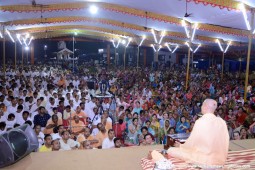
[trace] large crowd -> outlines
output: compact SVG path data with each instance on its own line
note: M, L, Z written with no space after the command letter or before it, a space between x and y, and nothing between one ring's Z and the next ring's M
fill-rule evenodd
M34 130L38 138L39 146L38 152L78 149L104 149L138 145L166 144L167 134L184 133L190 133L196 120L202 116L200 107L203 101L208 98L214 99L219 103L215 115L224 119L228 127L230 140L241 140L255 137L255 98L253 94L255 90L255 81L250 80L247 89L248 100L244 100L244 80L239 78L238 73L225 73L221 80L220 71L215 68L208 68L208 70L200 70L192 69L187 90L185 88L186 71L184 66L174 65L166 69L155 70L147 68L129 68L125 70L119 68L105 69L98 66L92 69L83 69L78 73L73 73L65 68L42 66L29 66L14 70L11 66L7 68L5 78L2 71L0 77L0 134L25 124L29 124Z

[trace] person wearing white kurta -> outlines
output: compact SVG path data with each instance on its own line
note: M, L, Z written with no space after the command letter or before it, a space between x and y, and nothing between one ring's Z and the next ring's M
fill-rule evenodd
M114 140L115 134L113 130L111 129L109 130L108 131L108 137L103 140L102 145L102 149L107 149L114 148L115 144L114 146Z
M70 138L69 134L70 135L68 131L64 131L63 133L62 131L61 137L62 135L62 139L60 139L60 143L62 151L63 150L71 150L77 148L81 147L80 146L80 143L76 141L75 142L72 138L71 140Z

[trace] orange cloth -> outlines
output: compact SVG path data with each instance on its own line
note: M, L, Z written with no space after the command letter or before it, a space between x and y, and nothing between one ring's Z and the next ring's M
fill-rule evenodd
M179 148L170 148L167 152L172 156L190 162L201 165L224 165L227 158L228 151L229 145L229 136L227 126L224 120L210 113L206 113L201 118L196 121L190 136L184 144L181 144Z
M99 132L98 133L95 137L95 140L96 138L99 142L97 145L97 147L102 146L102 143L104 139L108 137L108 131L106 130L107 131L103 134L101 131Z
M61 86L66 87L66 83L65 79L60 79L58 82L58 86Z
M94 139L96 138L91 135L87 138L86 139L83 133L82 134L78 135L77 140L81 145L80 144L80 149L82 149L83 148L82 143L83 142L86 140L92 141L90 140L96 140ZM98 147L98 145L97 147L98 143L94 143L91 145L95 148Z
M107 131L110 129L112 129L112 123L107 121L105 127Z
M73 119L71 122L72 132L75 133L79 132L80 131L85 128L85 124L81 121L80 120L77 124Z
M73 112L71 115L72 118L76 115L80 117L80 118L86 116L84 117L88 117L86 113L82 111L80 111L77 115L77 112Z
M43 131L44 134L52 134L53 132L53 128L47 129L45 128ZM53 119L49 119L47 122L47 123L46 127L51 124L54 124L52 120ZM58 119L57 125L62 125L63 123L62 119Z

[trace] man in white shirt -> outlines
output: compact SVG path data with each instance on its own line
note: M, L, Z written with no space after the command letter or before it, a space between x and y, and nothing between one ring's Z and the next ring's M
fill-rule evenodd
M7 112L10 113L15 113L17 110L17 100L14 98L12 98L11 101L11 105L7 107Z
M114 142L115 134L113 130L111 129L109 130L108 131L108 137L103 140L102 145L102 149L107 149L114 148L115 147Z
M48 112L49 114L53 109L53 108L57 107L57 103L56 103L54 98L52 97L49 98L49 103L46 104L46 108L45 108Z
M68 131L64 131L61 133L62 139L60 141L61 149L64 150L72 150L76 149L80 147L80 143L76 141L75 141L72 139L70 139L70 135Z

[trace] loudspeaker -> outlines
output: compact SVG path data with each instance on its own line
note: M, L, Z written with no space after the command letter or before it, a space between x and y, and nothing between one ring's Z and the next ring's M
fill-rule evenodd
M39 146L37 136L34 131L29 125L25 124L21 126L13 129L5 133L0 136L0 168L10 165L18 161L30 153L37 150Z

